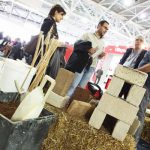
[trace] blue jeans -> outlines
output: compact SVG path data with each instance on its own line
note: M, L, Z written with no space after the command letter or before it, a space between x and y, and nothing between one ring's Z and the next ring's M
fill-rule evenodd
M138 118L140 122L140 126L137 130L134 136L137 143L139 142L140 138L144 125L145 116L145 112L147 107L150 102L150 90L147 89L143 98L140 105L139 106L139 110L137 114Z
M85 69L80 73L77 73L76 71L74 79L67 93L67 96L71 97L75 90L77 86L79 86L83 88L85 88L85 87L90 79L91 76L95 70L95 68L94 67L90 67L89 70Z

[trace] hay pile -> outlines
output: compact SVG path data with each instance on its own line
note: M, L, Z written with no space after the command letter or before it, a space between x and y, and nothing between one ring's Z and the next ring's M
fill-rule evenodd
M127 136L124 142L120 142L112 138L105 129L97 130L92 128L84 121L70 116L64 112L59 111L51 106L45 106L48 110L53 112L58 115L58 121L54 127L49 130L48 137L44 142L42 148L42 150L134 150L135 144L134 140L131 136Z
M150 142L150 117L146 117L145 120L145 124L142 135L142 139L148 142L149 144Z

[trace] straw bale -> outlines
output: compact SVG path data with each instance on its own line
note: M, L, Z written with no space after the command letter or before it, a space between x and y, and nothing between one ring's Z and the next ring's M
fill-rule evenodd
M144 128L142 134L142 139L149 143L150 143L150 117L146 117L145 119L145 123Z
M102 127L99 131L89 126L88 124L89 123L84 120L70 116L66 113L50 106L46 105L46 109L54 113L58 116L58 121L49 131L47 139L44 142L42 146L42 150L134 150L135 144L133 137L132 137L128 135L124 141L125 142L122 142L118 141L111 137L111 136L106 129Z

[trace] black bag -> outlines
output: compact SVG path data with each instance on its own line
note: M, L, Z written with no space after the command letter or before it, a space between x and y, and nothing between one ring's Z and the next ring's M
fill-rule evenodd
M92 97L93 95L95 99L100 100L101 96L103 95L103 91L102 90L97 84L90 82L87 83L87 88L90 92L92 95Z
M64 68L66 63L64 57L66 51L66 47L61 47L57 48L57 49L53 55L48 65L46 73L48 75L54 79L56 78L58 71L60 68Z

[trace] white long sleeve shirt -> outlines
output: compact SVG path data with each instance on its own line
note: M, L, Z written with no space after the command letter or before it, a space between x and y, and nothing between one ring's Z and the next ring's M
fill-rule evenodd
M105 43L104 44L104 39L99 37L94 33L86 33L79 39L84 40L86 40L91 42L92 43L92 47L95 48L97 47L97 51L92 55L93 59L93 61L91 65L91 67L92 67L96 68L98 60L98 56L103 52Z

